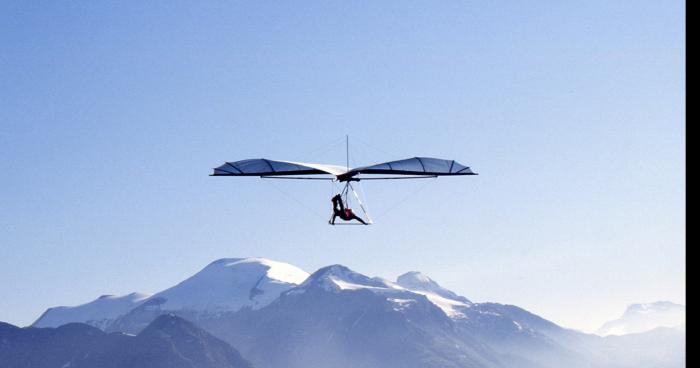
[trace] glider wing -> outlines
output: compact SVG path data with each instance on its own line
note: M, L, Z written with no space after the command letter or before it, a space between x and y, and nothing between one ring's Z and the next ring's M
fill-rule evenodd
M348 170L343 167L332 165L292 162L286 161L272 160L260 158L261 159L250 159L232 162L228 162L214 169L212 176L258 176L263 177L294 176L328 174L336 176L344 173Z
M478 175L469 168L453 160L423 157L415 157L411 158L387 162L363 167L355 168L342 175L343 178L349 178L358 174L373 174L396 175L438 176L471 175Z

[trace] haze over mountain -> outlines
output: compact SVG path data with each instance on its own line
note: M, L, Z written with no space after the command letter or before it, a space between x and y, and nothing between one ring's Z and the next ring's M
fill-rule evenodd
M619 318L605 323L596 333L602 336L613 335L621 335L633 333L637 333L649 331L661 327L680 327L685 325L685 321L686 311L685 306L666 301L659 301L654 303L634 304L629 306L623 315Z
M106 309L102 317L92 308L85 314L86 306L51 308L37 321L37 325L59 320L58 316L95 325L106 331L139 334L162 315L177 315L190 321L235 347L257 367L268 368L282 367L297 368L322 365L329 368L380 367L384 368L465 367L499 368L504 367L549 368L562 367L681 367L684 363L685 335L681 330L654 331L644 334L605 338L564 328L516 306L493 303L476 303L445 288L416 270L399 276L396 282L382 278L366 276L341 265L323 267L310 275L294 266L261 258L216 260L190 278L170 288L137 302L132 309L116 316L110 302L117 304L118 298L108 299L99 304Z

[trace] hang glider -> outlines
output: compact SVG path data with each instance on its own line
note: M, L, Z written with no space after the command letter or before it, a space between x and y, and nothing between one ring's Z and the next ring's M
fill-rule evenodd
M416 157L351 168L349 164L349 152L348 139L346 136L346 166L328 164L308 163L259 158L228 162L214 169L212 176L255 177L278 179L330 180L334 190L338 193L332 198L333 210L332 218L327 222L332 225L336 225L336 218L340 218L348 225L370 225L372 221L365 203L355 189L352 183L368 180L408 179L431 178L450 176L479 175L468 167L453 160L425 157ZM364 214L365 220L358 216L351 209L351 202L360 207ZM338 190L336 183L343 183L342 189Z
M386 162L373 165L351 168L337 165L306 163L265 159L250 159L226 163L214 169L212 176L256 176L264 178L333 180L342 182L366 180L407 179L444 176L478 175L469 168L453 160L423 157L415 157L406 159ZM383 175L376 177L368 177L359 175ZM323 175L327 177L310 177L316 175Z

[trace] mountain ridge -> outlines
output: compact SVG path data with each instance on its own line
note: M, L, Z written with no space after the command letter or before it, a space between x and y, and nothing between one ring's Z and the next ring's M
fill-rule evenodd
M186 310L221 312L235 311L243 307L259 308L271 302L281 293L291 288L308 277L308 273L294 266L285 263L257 257L248 258L223 258L213 261L192 276L169 288L154 294L132 293L121 297L101 296L90 302L71 307L61 306L48 308L31 326L36 327L57 327L63 324L73 322L83 322L105 330L118 319L144 304L170 310Z
M621 335L651 331L656 328L663 327L677 327L685 325L685 316L686 310L685 306L668 301L657 301L650 303L637 303L629 305L622 316L614 320L609 321L603 324L595 333L601 336Z
M274 261L258 258L225 258L213 262L188 279L145 300L128 312L101 326L105 331L139 334L161 315L176 315L194 323L215 336L238 348L244 356L259 368L289 367L296 368L315 366L320 360L329 368L432 368L455 367L504 368L513 366L530 368L581 367L629 368L638 366L639 359L633 364L619 351L634 348L640 357L646 357L647 367L680 367L678 360L668 361L663 349L646 346L659 336L673 336L668 351L677 352L684 341L677 331L643 335L632 338L608 339L565 328L516 306L496 303L476 303L445 288L422 273L415 271L405 273L393 281L379 277L370 277L338 264L322 267L310 275L290 265L275 268ZM226 302L233 300L239 303L220 308L221 297Z
M69 323L56 328L46 328L30 327L21 328L0 322L0 365L4 368L52 368L56 367L89 368L99 367L106 368L252 368L251 363L244 359L236 349L186 320L176 316L166 314L156 318L137 336L120 333L106 333L95 327L82 323Z

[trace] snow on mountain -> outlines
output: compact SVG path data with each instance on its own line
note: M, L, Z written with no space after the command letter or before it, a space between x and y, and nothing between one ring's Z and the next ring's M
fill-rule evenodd
M466 304L472 303L468 299L440 286L439 284L427 276L417 271L410 271L398 277L396 283L404 288L415 291L421 291L437 295L450 300L460 301Z
M595 333L601 336L616 335L622 335L649 331L659 327L677 327L685 325L685 306L666 301L659 301L652 303L636 304L630 305L622 316L615 320L606 323Z
M566 366L574 368L607 367L682 367L684 334L674 329L657 329L646 333L604 337L568 330L516 306L493 303L475 303L446 289L420 272L410 272L398 277L396 282L376 277L368 277L341 265L324 267L310 275L294 266L261 258L238 258L217 260L181 283L150 297L140 294L119 297L107 296L81 306L50 308L34 326L55 326L70 322L87 322L107 332L138 334L163 314L173 314L188 320L237 347L259 367L268 368L283 366L293 368L316 366L319 360L329 367L355 367L410 368L505 367L549 368ZM685 308L668 302L632 305L622 318L605 326L610 331L635 331L649 326L648 320L654 320L653 328L661 324L676 325L676 320L663 319L685 314ZM636 360L628 360L632 350Z
M318 270L299 286L281 294L275 302L257 310L244 309L238 312L200 320L202 326L241 350L242 354L258 367L265 368L283 367L296 368L320 366L338 368L364 367L369 368L456 368L461 367L504 368L491 363L498 358L477 342L473 344L463 341L452 319L425 296L410 291L388 280L366 276L340 265L332 265Z
M128 312L142 303L151 295L134 292L130 294L121 296L104 295L91 302L76 306L62 306L50 308L43 313L32 326L35 327L57 327L72 322L83 322L99 328L103 328L117 317Z
M343 265L334 265L320 269L312 275L297 289L291 292L302 293L306 288L315 286L320 287L327 291L356 290L364 289L387 297L388 301L395 302L397 310L402 309L415 300L406 298L406 295L415 294L424 296L432 303L439 308L448 316L452 318L463 318L464 314L460 309L470 307L471 303L469 300L441 287L435 282L426 276L418 272L410 272L399 277L398 283L377 277L371 278L351 270ZM396 296L401 293L401 297Z
M149 300L161 299L160 310L184 310L214 312L231 311L236 311L244 307L255 309L262 308L274 300L283 292L302 283L310 274L292 265L263 258L233 258L214 261L199 272L177 285L152 296Z
M302 292L306 289L313 287L319 287L327 291L353 290L362 289L367 289L381 291L388 291L393 288L392 282L378 278L371 278L351 270L345 266L339 265L333 265L319 269L310 276L301 284L296 292Z
M243 309L238 312L197 320L201 326L235 346L257 366L262 368L287 367L293 368L314 367L323 362L323 367L412 368L453 368L464 367L495 368L515 367L544 368L564 367L583 368L600 367L586 361L587 347L577 348L583 338L577 332L569 332L518 307L496 304L474 304L441 287L426 276L415 273L402 278L406 287L385 279L366 276L341 265L333 265L317 270L299 286L281 294L275 302L257 310Z
M468 299L440 286L439 284L422 273L415 271L411 271L402 275L397 278L397 284L404 288L413 292L421 294L425 296L433 303L442 309L449 316L453 318L463 318L464 314L460 310L471 307L473 304Z
M39 327L55 327L71 322L83 322L102 329L108 329L114 322L139 307L170 311L186 310L197 312L209 312L213 313L229 311L233 312L245 307L256 309L263 307L274 300L282 293L300 284L308 277L308 273L292 265L263 258L232 258L214 261L199 272L177 285L153 295L135 293L120 297L104 296L92 302L74 307L57 307L48 309L32 326Z
M417 290L405 289L414 293L423 295L428 298L428 300L444 311L446 315L452 318L464 318L463 308L467 308L471 307L471 303L465 303L461 301L447 298L441 296L433 293Z

